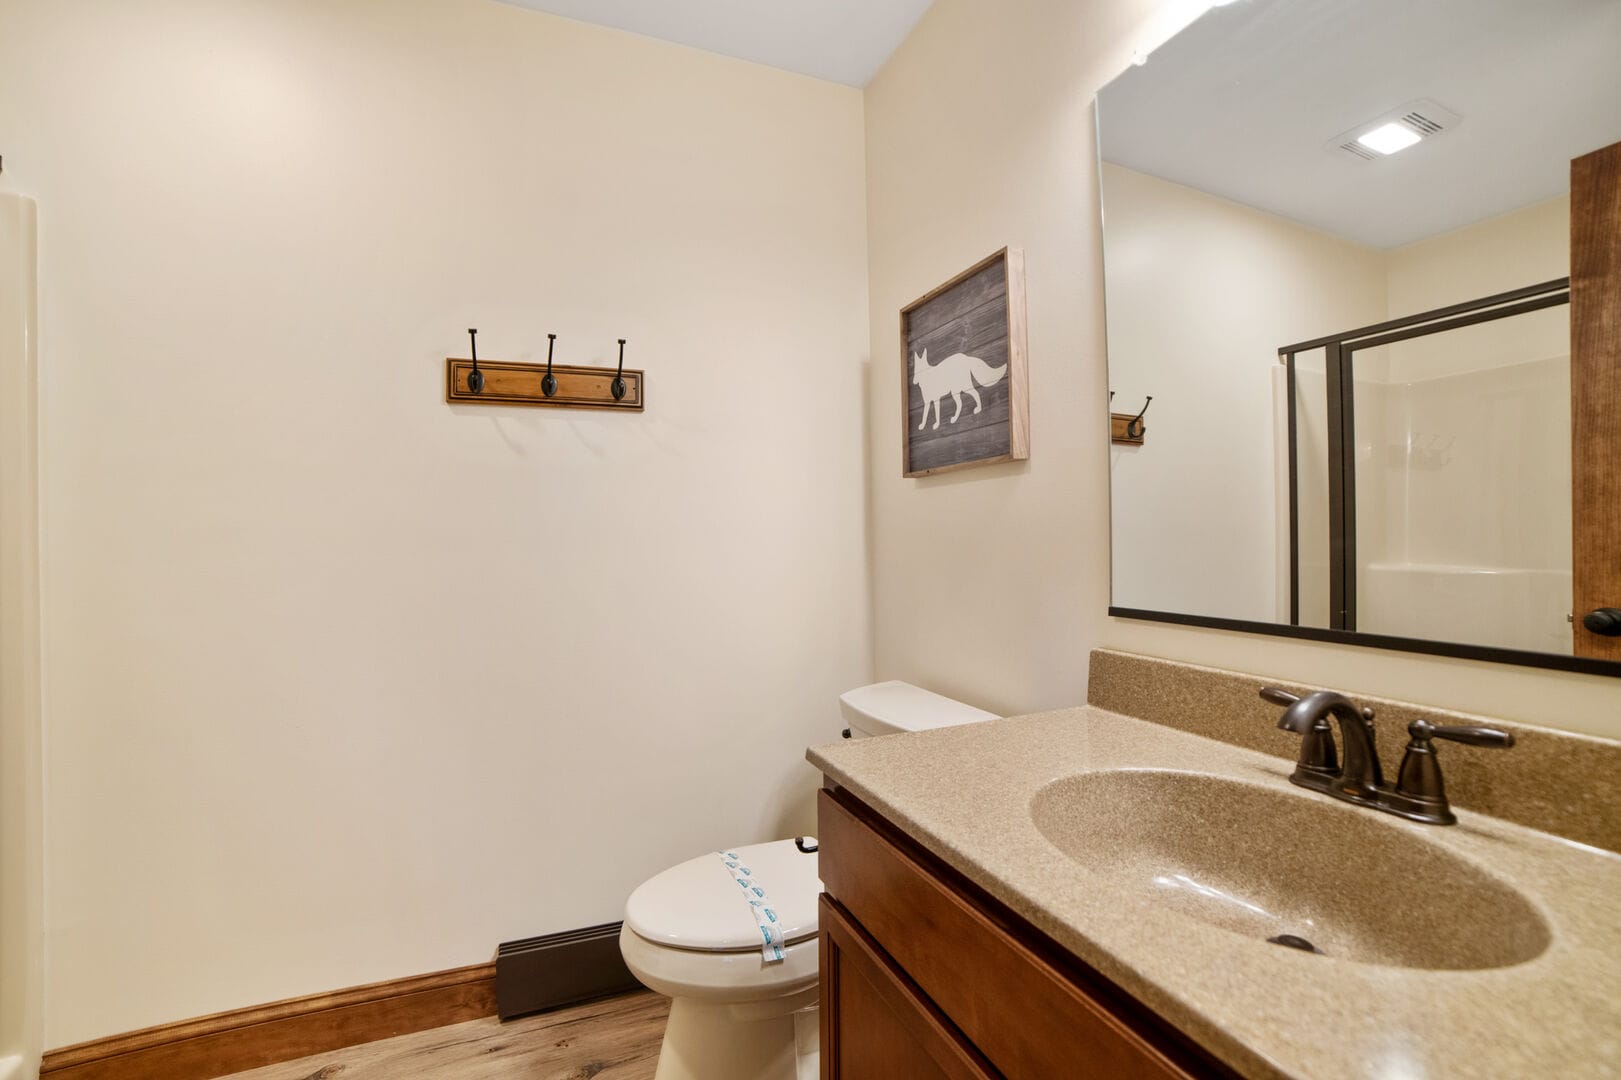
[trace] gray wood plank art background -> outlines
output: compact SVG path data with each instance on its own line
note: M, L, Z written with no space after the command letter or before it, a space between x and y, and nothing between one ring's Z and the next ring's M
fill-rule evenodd
M909 467L914 472L1006 455L1010 450L1009 338L1006 260L1000 259L964 281L911 311L907 321L906 388L909 395L908 412ZM950 422L958 407L949 392L938 401L938 417L913 380L915 359L927 350L930 365L937 365L958 352L967 354L1002 372L1001 378L989 387L974 383L984 406L975 414L972 396L964 394L961 414L954 423ZM926 427L923 422L926 405L930 408Z

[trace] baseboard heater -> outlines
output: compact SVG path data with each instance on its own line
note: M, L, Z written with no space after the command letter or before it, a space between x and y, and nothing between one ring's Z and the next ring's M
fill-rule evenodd
M628 991L640 986L623 961L618 942L622 922L612 923L499 944L496 957L495 988L498 1015L503 1020Z

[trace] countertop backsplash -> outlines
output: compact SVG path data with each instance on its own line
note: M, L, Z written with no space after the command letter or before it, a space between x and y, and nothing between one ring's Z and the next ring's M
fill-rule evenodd
M1359 704L1374 710L1381 757L1387 776L1394 776L1407 740L1406 725L1421 717L1443 724L1484 724L1513 732L1517 744L1505 751L1448 743L1437 747L1451 804L1610 851L1621 851L1621 742L1345 691ZM1280 709L1258 698L1259 688L1269 685L1299 694L1323 688L1296 682L1099 648L1091 653L1088 705L1291 760L1295 759L1300 737L1275 728Z

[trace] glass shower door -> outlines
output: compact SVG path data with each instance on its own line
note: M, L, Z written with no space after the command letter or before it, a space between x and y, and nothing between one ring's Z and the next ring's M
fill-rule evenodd
M1569 307L1563 304L1350 351L1354 422L1354 559L1355 627L1359 632L1567 654L1572 650L1570 611L1572 580Z

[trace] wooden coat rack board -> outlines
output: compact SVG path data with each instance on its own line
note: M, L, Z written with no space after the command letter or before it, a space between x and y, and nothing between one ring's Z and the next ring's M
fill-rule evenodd
M486 376L483 392L475 394L468 388L468 377L472 369L471 359L446 358L446 401L453 404L534 406L644 411L644 371L626 368L623 372L626 388L625 396L618 401L613 398L611 388L617 369L557 364L551 368L557 383L556 393L549 398L543 394L542 383L548 365L540 364L478 360L478 369Z
M1110 438L1113 445L1143 446L1146 429L1144 417L1154 398L1148 395L1141 410L1135 414L1110 412ZM1115 395L1111 390L1110 399Z
M446 358L446 403L501 406L523 406L644 411L644 371L619 367L605 368L547 363L522 363L476 359ZM482 377L481 388L474 390L471 377L475 369ZM614 382L623 379L623 394L615 397ZM553 380L552 393L545 393L548 375ZM622 364L624 342L619 343ZM472 344L476 358L476 338Z
M1110 428L1111 442L1120 445L1143 446L1146 427L1140 416L1131 414L1110 413Z

